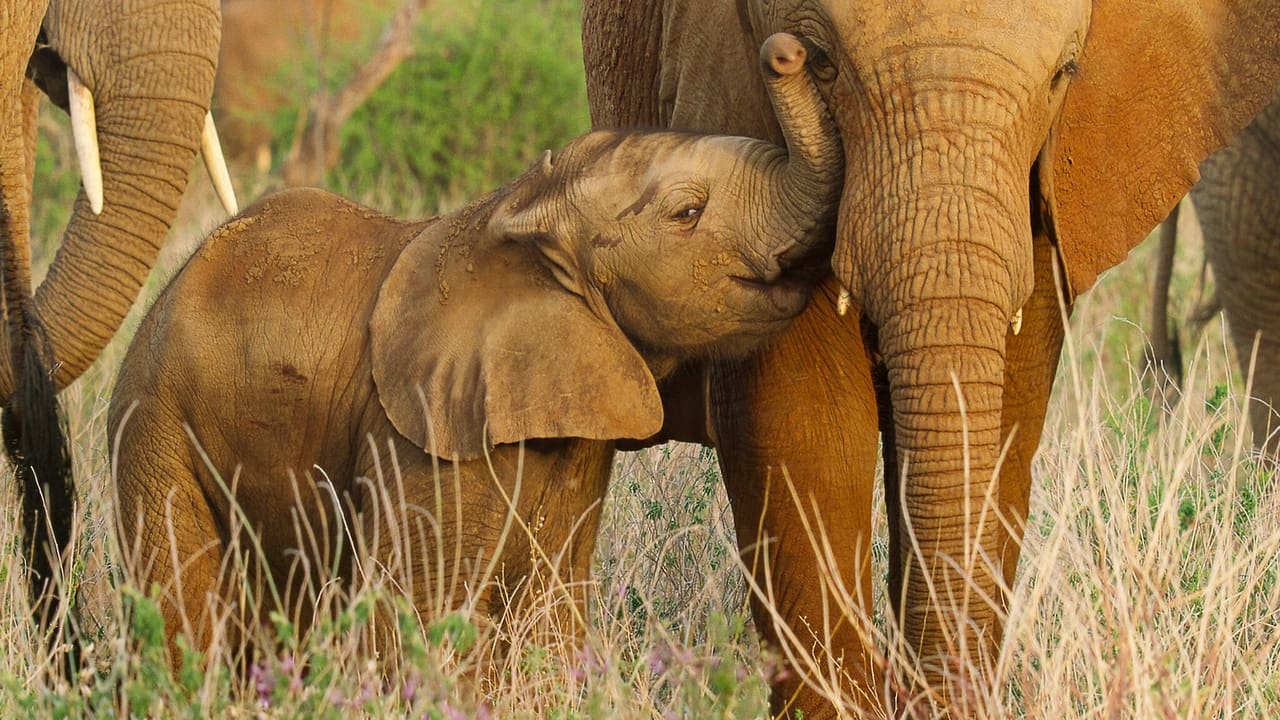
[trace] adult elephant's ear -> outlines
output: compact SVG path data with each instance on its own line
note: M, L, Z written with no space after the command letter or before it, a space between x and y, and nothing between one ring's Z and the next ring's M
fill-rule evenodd
M538 259L535 247L512 237L466 252L442 249L429 232L406 246L380 292L371 322L372 367L380 402L397 431L436 456L457 461L477 458L494 445L536 438L571 437L594 439L641 438L657 433L662 424L662 408L655 382L642 358L610 318L598 318L579 297L565 290Z
M1099 273L1115 265L1155 227L1198 179L1198 164L1209 154L1229 142L1272 97L1280 80L1280 3L1269 0L1095 0L1084 48L1074 73L1067 73L1069 85L1060 115L1040 159L1040 186L1073 296L1091 287Z

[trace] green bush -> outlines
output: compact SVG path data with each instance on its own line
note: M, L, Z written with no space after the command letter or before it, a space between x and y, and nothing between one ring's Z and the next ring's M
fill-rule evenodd
M81 187L81 181L71 137L69 118L64 113L46 102L42 104L36 150L36 162L30 226L33 251L33 263L38 268L42 268L52 261Z
M454 207L517 176L545 149L557 147L589 128L580 38L580 3L576 0L473 0L475 20L435 28L429 10L421 20L416 55L405 61L343 128L341 160L329 176L329 185L338 192L358 197L376 194L384 211L403 213Z

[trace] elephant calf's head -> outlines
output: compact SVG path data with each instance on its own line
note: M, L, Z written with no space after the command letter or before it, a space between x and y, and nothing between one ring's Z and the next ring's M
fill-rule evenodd
M794 37L781 36L768 42L762 55L766 78L788 147L745 138L668 132L597 132L579 138L488 199L444 222L444 247L433 229L409 243L380 291L372 322L373 372L383 406L398 431L440 457L464 460L479 457L486 447L533 438L643 439L660 430L663 418L656 382L683 362L704 355L742 352L780 330L806 307L811 283L830 251L822 239L829 236L844 165L833 124L804 66L804 51ZM788 269L810 259L811 271ZM408 332L405 318L422 318Z
M804 70L805 51L795 37L779 35L766 42L761 58L766 82L787 141L787 148L748 138L667 132L595 132L574 141L520 181L490 227L505 237L535 242L560 283L586 299L598 312L609 314L642 350L680 360L712 353L741 353L779 331L805 307L812 284L831 249L823 244L833 221L843 163L836 131L812 80Z

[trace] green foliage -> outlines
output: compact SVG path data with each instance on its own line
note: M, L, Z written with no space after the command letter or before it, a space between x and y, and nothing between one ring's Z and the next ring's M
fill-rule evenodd
M446 639L450 646L460 653L466 653L473 647L477 638L477 630L474 624L468 621L465 616L459 613L451 613L430 626L427 630L426 638L431 645L437 647L444 647Z
M21 710L22 716L64 718L128 716L137 717L184 717L193 718L226 716L229 705L230 670L220 666L204 668L204 657L181 638L177 644L181 657L177 677L171 674L163 617L155 600L126 585L122 590L127 632L127 652L117 654L112 662L99 662L97 646L87 645L81 655L79 672L71 681L74 690L51 692L8 675L0 677L0 684L5 690L6 700L0 706L8 711ZM201 690L210 684L220 691L207 695L211 704L203 704Z
M580 3L563 0L473 0L475 23L455 23L436 28L428 16L421 24L415 56L405 61L354 115L341 134L341 160L329 179L332 188L345 194L362 196L374 188L393 205L382 209L400 213L458 204L517 177L543 150L557 147L589 128L579 32Z
M1217 383L1214 388L1214 394L1205 400L1206 413L1211 415L1219 412L1223 405L1230 398L1230 389L1226 383ZM1219 424L1210 438L1210 444L1213 452L1220 454L1225 450L1228 427L1224 424Z
M623 660L631 665L629 674L645 681L656 701L657 709L665 708L664 717L728 718L769 716L767 688L764 681L777 667L776 659L766 651L758 654L742 652L749 632L744 614L728 615L717 612L708 615L706 638L695 647L660 640L639 656Z
M37 137L34 187L31 211L31 235L33 247L33 263L46 264L51 261L62 231L70 217L74 202L80 190L80 179L71 137L69 121L64 113L45 101L41 106L40 131Z

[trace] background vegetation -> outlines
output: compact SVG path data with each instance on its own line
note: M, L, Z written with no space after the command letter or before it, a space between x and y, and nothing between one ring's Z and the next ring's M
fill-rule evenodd
M551 608L494 630L453 615L419 620L406 611L384 580L368 577L349 594L332 594L333 618L303 638L287 617L279 617L244 677L217 663L205 673L194 656L177 678L166 674L158 617L145 589L123 585L114 532L105 412L111 381L144 301L92 372L64 394L83 505L75 574L83 625L97 640L90 656L96 667L69 679L31 631L11 489L0 517L0 655L0 716L346 717L352 712L391 717L760 717L767 714L766 680L779 672L801 672L756 643L727 504L710 451L675 445L619 458L596 559L598 591L590 640L585 648L534 639ZM1141 356L1152 244L1104 277L1075 312L1036 472L1026 546L993 693L971 696L971 715L982 717L1273 717L1280 713L1280 588L1276 580L1280 517L1270 475L1248 456L1240 403L1242 380L1233 374L1223 327L1215 320L1191 341L1186 396L1171 414L1151 405L1143 389ZM343 131L342 160L329 185L386 211L422 214L452 207L515 176L540 153L588 127L575 0L439 0L422 23L419 49ZM42 121L35 227L38 258L48 263L78 183L63 120L47 110ZM154 293L223 213L198 172L149 293ZM375 623L388 620L400 627L399 670L387 679L361 650ZM1185 316L1198 293L1200 248L1184 240L1175 279L1176 317ZM245 171L239 183L243 204L279 181ZM881 604L872 624L890 656L901 648ZM476 663L511 645L498 677L478 678ZM882 506L873 551L877 578L884 577L885 541ZM280 117L276 146L287 147L294 120Z
M393 212L410 212L434 205L454 207L517 176L544 150L557 147L589 129L579 30L581 3L562 0L473 0L474 10L447 23L432 23L430 6L420 34L418 55L402 65L356 114L342 132L342 160L330 177L332 188L345 194L360 195L374 189L380 205Z

